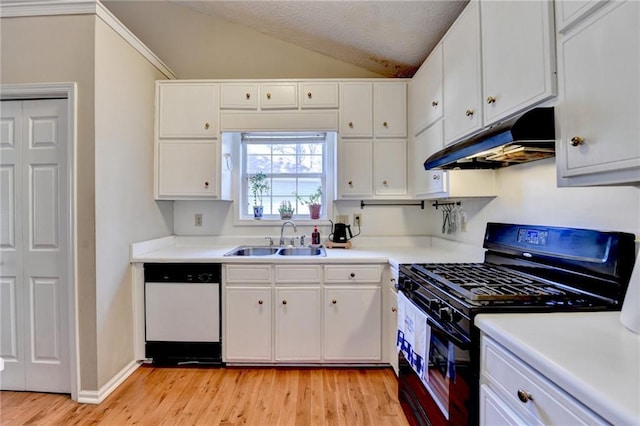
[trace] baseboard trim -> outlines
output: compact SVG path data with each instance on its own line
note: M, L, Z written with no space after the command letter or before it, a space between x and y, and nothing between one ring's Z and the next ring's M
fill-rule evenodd
M137 361L133 361L126 366L97 391L81 390L78 394L78 403L95 404L99 404L105 400L112 392L130 376L140 365Z

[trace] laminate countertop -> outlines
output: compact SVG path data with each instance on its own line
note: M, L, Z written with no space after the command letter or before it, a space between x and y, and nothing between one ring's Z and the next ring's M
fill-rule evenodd
M640 425L640 336L627 329L620 321L620 312L583 312L579 313L515 314L480 314L475 319L475 323L481 330L594 412L614 425Z

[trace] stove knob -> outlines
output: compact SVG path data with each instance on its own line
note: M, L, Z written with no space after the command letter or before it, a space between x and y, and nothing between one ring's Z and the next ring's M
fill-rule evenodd
M453 310L451 316L451 322L455 324L455 323L459 322L462 318L462 314L455 310Z
M414 291L417 287L417 286L411 279L404 277L399 277L398 281L396 285L396 289L401 290L410 291Z
M439 314L440 318L444 321L451 321L451 309L447 307L446 307L439 309Z
M441 303L438 299L430 299L429 302L429 306L432 310L437 312L440 309Z

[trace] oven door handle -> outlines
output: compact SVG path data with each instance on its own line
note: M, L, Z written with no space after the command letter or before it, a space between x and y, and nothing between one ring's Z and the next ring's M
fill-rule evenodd
M440 323L435 320L429 315L427 313L427 323L431 328L431 332L434 332L441 336L442 338L452 342L460 349L465 350L469 350L471 347L471 343L470 339L465 336L458 333L453 333L445 328Z

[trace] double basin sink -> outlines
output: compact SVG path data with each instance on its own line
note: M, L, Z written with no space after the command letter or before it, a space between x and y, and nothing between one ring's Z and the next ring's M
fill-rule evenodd
M226 256L326 256L326 251L324 247L282 247L260 246L240 246L223 255Z

